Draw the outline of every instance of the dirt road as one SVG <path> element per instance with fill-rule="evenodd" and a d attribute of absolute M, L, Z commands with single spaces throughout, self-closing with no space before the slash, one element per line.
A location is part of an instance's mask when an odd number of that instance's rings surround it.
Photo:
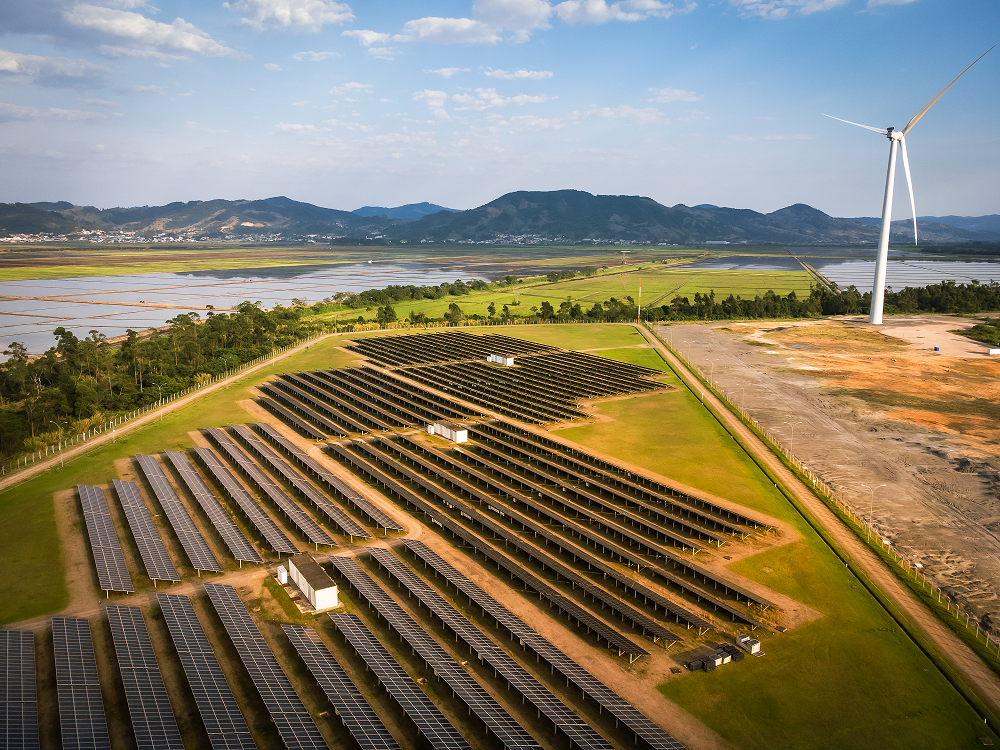
<path fill-rule="evenodd" d="M 790 488 L 796 499 L 809 511 L 875 584 L 913 620 L 990 706 L 995 711 L 1000 712 L 1000 679 L 955 635 L 921 604 L 867 547 L 857 539 L 811 491 L 803 485 L 757 437 L 711 393 L 704 392 L 704 401 L 719 417 L 730 432 L 737 436 L 753 451 L 754 455 Z M 704 390 L 683 363 L 668 350 L 656 337 L 643 330 L 649 342 L 663 354 L 688 386 L 700 393 Z"/>

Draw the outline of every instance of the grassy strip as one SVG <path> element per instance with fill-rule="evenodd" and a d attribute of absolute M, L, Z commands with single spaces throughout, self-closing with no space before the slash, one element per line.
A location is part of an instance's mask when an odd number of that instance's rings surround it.
<path fill-rule="evenodd" d="M 269 575 L 264 579 L 263 586 L 270 593 L 272 597 L 281 607 L 284 613 L 292 622 L 302 624 L 308 624 L 313 620 L 302 613 L 301 613 L 283 586 L 276 581 L 273 577 Z"/>
<path fill-rule="evenodd" d="M 737 435 L 730 432 L 721 417 L 706 403 L 705 407 L 766 476 L 770 479 L 785 498 L 909 638 L 928 658 L 947 680 L 994 732 L 1000 734 L 1000 719 L 907 614 L 892 602 L 827 531 L 825 527 L 795 498 L 794 494 L 781 478 L 772 473 L 754 454 L 750 447 Z M 903 580 L 921 601 L 927 602 L 927 597 L 920 594 L 909 577 L 888 553 L 878 545 L 870 545 L 858 524 L 851 522 L 847 526 L 880 557 L 897 577 Z M 812 486 L 809 478 L 779 451 L 775 451 L 780 461 L 807 486 Z M 728 400 L 720 393 L 694 368 L 690 368 L 691 373 L 701 386 L 724 402 Z M 813 493 L 845 523 L 848 518 L 833 501 L 813 489 Z M 963 636 L 954 626 L 959 621 L 953 616 L 947 618 L 941 617 L 939 604 L 930 608 L 956 635 Z M 768 440 L 754 423 L 738 412 L 732 412 L 766 444 Z M 651 328 L 649 332 L 666 346 L 673 349 Z M 989 657 L 986 662 L 995 670 L 995 660 Z M 682 381 L 680 375 L 664 356 L 665 361 Z M 985 646 L 979 642 L 980 649 L 973 649 L 980 654 Z M 680 354 L 674 350 L 674 354 L 684 361 Z M 964 636 L 963 641 L 973 646 Z M 962 623 L 961 630 L 967 630 Z"/>

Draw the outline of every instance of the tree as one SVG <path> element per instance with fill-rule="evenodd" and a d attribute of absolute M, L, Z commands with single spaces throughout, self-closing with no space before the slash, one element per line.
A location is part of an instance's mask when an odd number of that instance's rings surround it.
<path fill-rule="evenodd" d="M 549 320 L 555 316 L 555 312 L 551 304 L 546 300 L 541 303 L 540 313 L 543 320 Z"/>
<path fill-rule="evenodd" d="M 377 312 L 376 319 L 380 326 L 384 327 L 389 323 L 396 322 L 398 319 L 397 314 L 391 304 L 387 302 L 383 307 L 378 308 Z"/>
<path fill-rule="evenodd" d="M 445 316 L 446 320 L 456 326 L 465 316 L 463 312 L 456 302 L 450 303 L 448 311 Z"/>
<path fill-rule="evenodd" d="M 488 314 L 489 318 L 493 318 L 496 312 L 496 308 L 495 303 L 491 301 L 487 309 Z M 506 304 L 505 307 L 506 310 Z"/>

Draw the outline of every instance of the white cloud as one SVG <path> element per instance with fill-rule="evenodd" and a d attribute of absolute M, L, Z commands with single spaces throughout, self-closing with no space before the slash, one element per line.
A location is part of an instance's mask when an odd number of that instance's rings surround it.
<path fill-rule="evenodd" d="M 124 57 L 133 57 L 146 59 L 150 58 L 163 59 L 184 59 L 183 55 L 169 54 L 152 47 L 126 47 L 115 45 L 99 45 L 98 52 L 101 56 L 117 58 Z M 166 63 L 160 63 L 161 66 L 167 67 Z"/>
<path fill-rule="evenodd" d="M 310 100 L 302 100 L 304 101 L 294 102 L 293 101 L 292 106 L 304 106 L 310 103 Z"/>
<path fill-rule="evenodd" d="M 307 125 L 291 123 L 280 122 L 274 126 L 278 131 L 298 134 L 313 133 L 324 131 L 329 131 L 329 128 L 318 128 L 312 124 Z"/>
<path fill-rule="evenodd" d="M 431 110 L 433 116 L 437 119 L 450 119 L 444 105 L 448 97 L 446 93 L 442 91 L 424 90 L 423 91 L 415 92 L 413 97 L 414 101 L 422 101 L 426 103 Z"/>
<path fill-rule="evenodd" d="M 387 98 L 381 98 L 379 101 L 382 103 L 389 103 L 391 100 Z"/>
<path fill-rule="evenodd" d="M 905 5 L 913 2 L 916 0 L 868 0 L 867 7 L 871 8 L 886 5 Z"/>
<path fill-rule="evenodd" d="M 0 80 L 8 80 L 19 77 L 44 85 L 63 86 L 90 85 L 99 85 L 111 71 L 105 66 L 97 65 L 81 59 L 42 56 L 16 53 L 0 49 Z"/>
<path fill-rule="evenodd" d="M 519 115 L 508 118 L 510 124 L 532 130 L 554 130 L 563 129 L 567 127 L 578 123 L 578 113 L 575 112 L 566 117 L 542 118 L 532 115 Z M 501 122 L 497 124 L 503 125 L 507 123 Z"/>
<path fill-rule="evenodd" d="M 332 51 L 322 51 L 318 52 L 312 51 L 304 51 L 292 55 L 293 59 L 300 62 L 307 59 L 314 63 L 341 56 L 341 53 Z"/>
<path fill-rule="evenodd" d="M 137 85 L 121 90 L 131 93 L 153 93 L 164 94 L 165 92 L 163 87 L 156 85 Z"/>
<path fill-rule="evenodd" d="M 852 0 L 730 0 L 731 4 L 739 7 L 744 15 L 751 15 L 771 19 L 782 19 L 788 17 L 792 13 L 806 15 L 821 11 L 830 10 L 847 4 Z"/>
<path fill-rule="evenodd" d="M 384 44 L 392 40 L 392 35 L 382 32 L 377 32 L 370 30 L 348 30 L 341 33 L 340 35 L 357 39 L 362 46 L 369 46 L 377 43 Z"/>
<path fill-rule="evenodd" d="M 158 48 L 166 48 L 208 56 L 238 56 L 236 51 L 213 39 L 208 34 L 178 17 L 170 24 L 154 21 L 136 13 L 84 4 L 79 4 L 63 14 L 65 20 L 71 25 L 131 40 L 144 46 L 152 53 Z"/>
<path fill-rule="evenodd" d="M 264 63 L 264 68 L 271 71 L 280 71 L 284 69 L 280 65 L 273 63 Z"/>
<path fill-rule="evenodd" d="M 661 123 L 666 121 L 661 112 L 654 108 L 636 108 L 626 105 L 620 105 L 614 108 L 608 107 L 600 107 L 592 106 L 584 114 L 605 118 L 631 120 L 643 124 Z"/>
<path fill-rule="evenodd" d="M 119 103 L 113 101 L 97 99 L 82 99 L 83 102 L 92 106 L 100 106 L 110 108 L 116 108 L 120 106 Z"/>
<path fill-rule="evenodd" d="M 423 70 L 424 73 L 435 74 L 439 75 L 446 79 L 450 79 L 454 75 L 459 72 L 470 72 L 470 68 L 462 68 L 453 67 L 449 68 L 444 68 L 433 70 Z"/>
<path fill-rule="evenodd" d="M 550 97 L 543 95 L 519 95 L 508 97 L 498 94 L 496 89 L 476 88 L 474 94 L 456 94 L 451 97 L 454 102 L 463 105 L 455 109 L 460 110 L 468 110 L 479 111 L 501 107 L 509 105 L 522 106 L 526 104 L 535 104 L 547 101 Z"/>
<path fill-rule="evenodd" d="M 521 42 L 526 41 L 531 31 L 550 28 L 548 20 L 554 10 L 547 0 L 474 0 L 472 16 L 498 30 L 503 29 L 514 31 L 513 41 Z"/>
<path fill-rule="evenodd" d="M 656 88 L 650 88 L 649 90 L 654 96 L 647 101 L 661 103 L 666 103 L 675 101 L 692 102 L 701 101 L 704 97 L 695 92 L 677 89 L 664 88 L 660 89 Z"/>
<path fill-rule="evenodd" d="M 663 3 L 656 0 L 623 0 L 609 5 L 605 0 L 565 0 L 552 9 L 562 22 L 572 24 L 598 24 L 614 21 L 636 22 L 652 17 L 668 18 L 677 11 L 672 3 Z M 689 4 L 686 10 L 690 10 L 694 7 Z"/>
<path fill-rule="evenodd" d="M 531 71 L 524 69 L 519 69 L 516 71 L 510 72 L 503 70 L 495 70 L 488 68 L 485 72 L 485 76 L 506 80 L 542 80 L 553 77 L 553 71 Z"/>
<path fill-rule="evenodd" d="M 375 127 L 364 125 L 360 123 L 343 121 L 335 119 L 329 119 L 323 121 L 325 125 L 333 127 L 343 127 L 350 131 L 371 132 Z"/>
<path fill-rule="evenodd" d="M 373 86 L 370 84 L 365 84 L 357 82 L 347 82 L 330 90 L 330 93 L 334 95 L 342 95 L 362 92 L 371 94 L 373 91 Z"/>
<path fill-rule="evenodd" d="M 409 21 L 404 25 L 401 34 L 396 37 L 401 41 L 417 41 L 440 44 L 494 44 L 501 41 L 501 37 L 496 34 L 491 26 L 481 21 L 464 18 L 451 18 L 427 17 Z"/>
<path fill-rule="evenodd" d="M 378 59 L 393 60 L 396 55 L 401 53 L 396 48 L 388 47 L 369 47 L 366 51 L 367 54 Z"/>
<path fill-rule="evenodd" d="M 355 16 L 348 5 L 325 0 L 238 0 L 234 2 L 224 2 L 223 6 L 243 14 L 242 23 L 258 30 L 270 27 L 292 27 L 319 32 L 324 24 L 340 25 L 354 20 Z"/>
<path fill-rule="evenodd" d="M 22 106 L 4 103 L 0 103 L 0 122 L 25 121 L 77 121 L 100 120 L 106 119 L 107 115 L 94 112 L 56 108 L 51 108 L 42 109 L 34 107 Z"/>

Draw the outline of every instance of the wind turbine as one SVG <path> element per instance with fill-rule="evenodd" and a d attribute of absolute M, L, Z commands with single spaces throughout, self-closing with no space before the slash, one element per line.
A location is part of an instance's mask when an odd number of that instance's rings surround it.
<path fill-rule="evenodd" d="M 917 218 L 912 183 L 905 142 L 905 137 L 914 126 L 941 97 L 959 78 L 996 46 L 994 45 L 964 70 L 921 110 L 917 113 L 900 132 L 891 127 L 883 129 L 860 124 L 824 114 L 827 117 L 885 135 L 890 141 L 890 152 L 881 224 L 879 244 L 873 288 L 869 323 L 877 325 L 882 323 L 884 300 L 885 281 L 896 163 L 897 147 L 901 148 L 905 175 L 909 191 L 914 228 L 914 241 L 917 245 Z"/>

